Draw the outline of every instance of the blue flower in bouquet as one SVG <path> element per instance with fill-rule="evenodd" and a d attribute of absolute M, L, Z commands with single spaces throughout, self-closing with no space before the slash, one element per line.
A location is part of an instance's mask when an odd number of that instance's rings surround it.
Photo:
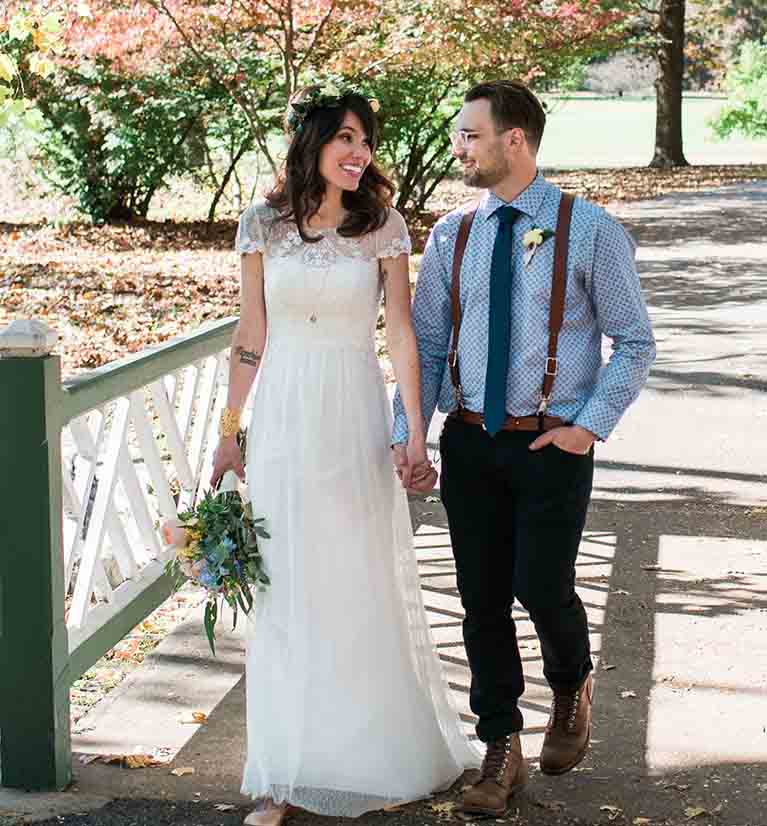
<path fill-rule="evenodd" d="M 200 584 L 207 588 L 216 588 L 219 574 L 213 571 L 206 565 L 199 573 L 198 578 Z"/>
<path fill-rule="evenodd" d="M 236 550 L 236 544 L 228 535 L 221 541 L 221 545 L 225 546 L 230 555 Z"/>

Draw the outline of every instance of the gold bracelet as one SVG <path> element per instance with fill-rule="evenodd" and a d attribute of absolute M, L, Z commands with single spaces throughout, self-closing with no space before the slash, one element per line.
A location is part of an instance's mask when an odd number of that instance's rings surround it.
<path fill-rule="evenodd" d="M 219 425 L 219 434 L 223 437 L 228 437 L 237 433 L 240 428 L 240 410 L 226 407 L 222 409 Z"/>

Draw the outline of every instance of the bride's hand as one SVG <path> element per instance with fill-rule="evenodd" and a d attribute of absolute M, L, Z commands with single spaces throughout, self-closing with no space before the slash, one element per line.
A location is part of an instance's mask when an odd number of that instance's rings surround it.
<path fill-rule="evenodd" d="M 419 465 L 426 461 L 425 446 L 422 439 L 411 439 L 406 443 L 397 443 L 392 446 L 393 460 L 396 472 L 404 488 L 409 489 L 415 471 L 417 477 L 419 473 Z M 421 467 L 420 474 L 424 473 Z"/>
<path fill-rule="evenodd" d="M 425 438 L 424 436 L 411 436 L 408 441 L 406 450 L 407 456 L 407 462 L 411 472 L 411 476 L 417 476 L 416 469 L 425 464 L 430 464 L 427 456 Z"/>
<path fill-rule="evenodd" d="M 409 439 L 407 450 L 407 456 L 409 471 L 409 478 L 406 485 L 403 477 L 403 485 L 412 492 L 427 493 L 432 490 L 437 479 L 437 474 L 427 456 L 425 438 L 421 436 Z"/>
<path fill-rule="evenodd" d="M 210 482 L 211 486 L 215 487 L 216 483 L 227 470 L 232 470 L 243 482 L 245 478 L 245 470 L 242 460 L 240 448 L 237 443 L 236 436 L 231 436 L 220 439 L 214 454 L 213 467 Z"/>

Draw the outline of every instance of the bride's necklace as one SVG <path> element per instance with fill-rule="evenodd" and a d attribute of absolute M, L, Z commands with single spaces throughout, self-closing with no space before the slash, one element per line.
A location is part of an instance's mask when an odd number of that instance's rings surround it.
<path fill-rule="evenodd" d="M 311 269 L 322 271 L 322 278 L 319 289 L 317 289 L 310 304 L 314 307 L 308 317 L 309 323 L 316 324 L 318 319 L 317 310 L 321 297 L 325 290 L 330 264 L 328 260 L 331 244 L 328 238 L 328 233 L 335 232 L 335 227 L 309 228 L 311 233 L 319 233 L 324 236 L 321 241 L 308 245 L 305 251 L 305 260 L 313 265 Z"/>
<path fill-rule="evenodd" d="M 322 281 L 319 289 L 314 296 L 313 304 L 315 308 L 308 317 L 308 321 L 313 324 L 316 324 L 318 319 L 316 307 L 319 305 L 320 298 L 325 290 L 330 264 L 327 259 L 332 243 L 328 237 L 328 233 L 335 233 L 338 227 L 342 223 L 343 219 L 342 217 L 335 226 L 329 227 L 307 227 L 310 233 L 318 233 L 324 235 L 323 240 L 309 246 L 309 259 L 321 265 L 316 268 L 322 270 L 323 274 Z M 316 252 L 312 255 L 312 248 L 316 248 Z"/>
<path fill-rule="evenodd" d="M 319 303 L 320 296 L 321 296 L 325 289 L 329 267 L 323 267 L 322 271 L 323 275 L 322 282 L 319 289 L 314 296 L 313 304 L 315 309 Z M 314 325 L 317 321 L 317 312 L 314 308 L 308 318 L 308 321 Z"/>

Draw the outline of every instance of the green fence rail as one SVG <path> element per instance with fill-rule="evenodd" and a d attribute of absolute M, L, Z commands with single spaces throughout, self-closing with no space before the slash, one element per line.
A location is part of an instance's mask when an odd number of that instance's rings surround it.
<path fill-rule="evenodd" d="M 236 320 L 226 319 L 194 333 L 62 383 L 57 355 L 22 356 L 13 354 L 0 358 L 0 523 L 0 782 L 3 786 L 33 790 L 64 789 L 72 779 L 69 693 L 71 684 L 166 598 L 171 588 L 166 576 L 157 577 L 70 651 L 70 634 L 65 616 L 66 582 L 62 527 L 62 431 L 72 420 L 227 349 Z M 215 414 L 210 404 L 202 413 L 212 419 Z"/>

